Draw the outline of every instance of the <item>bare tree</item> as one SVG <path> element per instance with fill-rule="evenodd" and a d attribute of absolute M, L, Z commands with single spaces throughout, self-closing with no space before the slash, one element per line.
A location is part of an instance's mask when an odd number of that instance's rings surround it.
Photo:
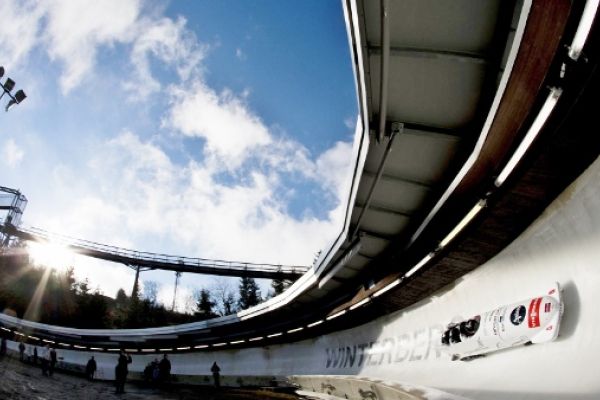
<path fill-rule="evenodd" d="M 152 304 L 156 304 L 157 302 L 157 297 L 159 288 L 159 284 L 155 281 L 144 281 L 143 284 L 143 298 L 147 300 Z"/>
<path fill-rule="evenodd" d="M 222 278 L 216 278 L 211 290 L 214 298 L 215 304 L 214 308 L 218 315 L 223 316 L 231 314 L 237 311 L 236 303 L 236 299 L 235 292 L 231 284 L 228 279 Z"/>

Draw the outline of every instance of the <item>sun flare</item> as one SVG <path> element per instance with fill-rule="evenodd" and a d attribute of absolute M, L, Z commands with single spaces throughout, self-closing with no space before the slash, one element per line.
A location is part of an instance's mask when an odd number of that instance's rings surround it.
<path fill-rule="evenodd" d="M 35 265 L 41 265 L 52 268 L 58 271 L 64 271 L 73 264 L 74 258 L 74 254 L 64 247 L 58 244 L 49 242 L 47 243 L 29 242 L 27 246 L 29 255 Z"/>

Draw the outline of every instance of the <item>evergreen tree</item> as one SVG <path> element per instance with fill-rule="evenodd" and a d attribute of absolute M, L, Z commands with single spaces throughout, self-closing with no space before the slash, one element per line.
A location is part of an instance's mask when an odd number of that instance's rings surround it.
<path fill-rule="evenodd" d="M 125 309 L 128 305 L 129 299 L 124 289 L 120 288 L 117 293 L 116 296 L 115 301 L 117 308 Z"/>
<path fill-rule="evenodd" d="M 238 305 L 239 309 L 243 310 L 249 308 L 258 304 L 262 301 L 260 291 L 256 282 L 253 278 L 246 277 L 242 277 L 240 281 L 239 288 L 239 296 Z"/>
<path fill-rule="evenodd" d="M 100 329 L 109 327 L 109 322 L 108 305 L 105 297 L 100 292 L 96 291 L 97 292 L 80 294 L 77 297 L 77 309 L 74 320 L 77 321 L 77 327 L 79 328 Z"/>
<path fill-rule="evenodd" d="M 204 319 L 212 318 L 216 316 L 216 314 L 214 311 L 215 302 L 212 299 L 210 293 L 207 289 L 202 289 L 196 293 L 196 314 Z"/>

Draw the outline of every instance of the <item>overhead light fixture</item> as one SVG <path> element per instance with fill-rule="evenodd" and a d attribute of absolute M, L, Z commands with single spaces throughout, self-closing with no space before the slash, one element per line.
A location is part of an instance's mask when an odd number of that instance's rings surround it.
<path fill-rule="evenodd" d="M 164 349 L 159 349 L 160 352 L 165 352 L 174 350 L 175 349 L 167 348 L 162 348 Z"/>
<path fill-rule="evenodd" d="M 384 287 L 373 294 L 373 297 L 378 297 L 390 290 L 396 286 L 401 282 L 401 281 L 400 277 Z"/>
<path fill-rule="evenodd" d="M 141 349 L 142 352 L 155 352 L 155 349 Z"/>
<path fill-rule="evenodd" d="M 478 202 L 467 214 L 454 228 L 440 243 L 439 247 L 441 248 L 445 247 L 456 237 L 486 205 L 486 200 L 479 200 Z M 426 261 L 424 262 L 430 261 L 425 259 L 430 256 L 431 256 L 431 253 L 420 262 Z"/>
<path fill-rule="evenodd" d="M 77 345 L 73 345 L 74 348 L 82 349 L 86 349 L 86 346 Z"/>
<path fill-rule="evenodd" d="M 495 181 L 495 186 L 500 187 L 511 173 L 523 156 L 531 144 L 535 139 L 544 125 L 546 121 L 556 105 L 562 93 L 562 89 L 558 88 L 551 88 L 551 91 L 537 116 L 525 136 L 508 162 Z"/>
<path fill-rule="evenodd" d="M 120 349 L 118 348 L 110 348 L 112 349 L 107 349 L 107 351 L 120 351 Z"/>
<path fill-rule="evenodd" d="M 348 310 L 343 310 L 327 317 L 326 316 L 326 320 L 331 320 L 340 316 L 344 315 L 347 311 Z"/>
<path fill-rule="evenodd" d="M 11 92 L 15 86 L 15 82 L 8 77 L 3 85 L 0 81 L 0 87 L 2 88 L 2 92 L 0 95 L 0 100 L 6 93 L 11 98 L 5 108 L 6 112 L 12 105 L 16 104 L 20 104 L 27 96 L 23 90 L 18 90 L 14 96 Z M 4 76 L 5 69 L 0 65 L 0 79 Z"/>
<path fill-rule="evenodd" d="M 297 328 L 293 329 L 287 331 L 287 333 L 293 333 L 301 331 L 305 328 L 302 327 Z"/>
<path fill-rule="evenodd" d="M 192 348 L 197 349 L 202 349 L 207 348 L 210 346 L 206 344 L 202 344 L 204 345 L 197 345 Z"/>
<path fill-rule="evenodd" d="M 324 321 L 322 320 L 318 320 L 320 321 L 317 321 L 307 325 L 308 328 L 313 328 L 311 327 L 317 326 L 323 323 Z"/>
<path fill-rule="evenodd" d="M 100 351 L 104 350 L 102 348 L 92 347 L 91 346 L 90 350 L 95 351 Z"/>
<path fill-rule="evenodd" d="M 349 307 L 349 310 L 353 310 L 360 307 L 365 304 L 366 304 L 370 301 L 370 297 L 367 297 L 362 300 L 354 304 Z"/>
<path fill-rule="evenodd" d="M 223 343 L 218 343 L 211 345 L 214 347 L 219 347 L 227 345 L 227 343 L 225 342 L 221 342 Z"/>
<path fill-rule="evenodd" d="M 573 60 L 577 60 L 580 56 L 590 31 L 598 9 L 599 0 L 587 0 L 575 35 L 568 52 L 568 56 Z"/>
<path fill-rule="evenodd" d="M 250 342 L 262 340 L 265 337 L 260 336 L 262 337 L 258 337 L 250 338 L 249 341 Z"/>
<path fill-rule="evenodd" d="M 284 333 L 280 332 L 278 333 L 267 335 L 267 338 L 271 338 L 280 336 Z"/>
<path fill-rule="evenodd" d="M 243 343 L 246 341 L 244 340 L 240 340 L 236 341 L 233 341 L 229 343 L 233 345 L 235 344 L 238 344 Z"/>
<path fill-rule="evenodd" d="M 435 253 L 431 252 L 420 261 L 408 271 L 405 275 L 406 279 L 412 275 L 426 264 L 434 257 Z"/>
<path fill-rule="evenodd" d="M 178 350 L 188 350 L 192 348 L 189 346 L 184 346 L 186 347 L 181 347 L 175 348 Z"/>

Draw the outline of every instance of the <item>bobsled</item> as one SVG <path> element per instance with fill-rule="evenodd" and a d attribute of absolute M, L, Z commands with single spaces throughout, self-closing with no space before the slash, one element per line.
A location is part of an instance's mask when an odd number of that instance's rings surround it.
<path fill-rule="evenodd" d="M 463 321 L 449 323 L 441 338 L 442 348 L 451 355 L 453 360 L 468 360 L 479 357 L 491 352 L 516 346 L 523 345 L 550 342 L 558 337 L 560 322 L 563 312 L 563 305 L 559 285 L 557 284 L 544 296 L 532 298 L 516 303 L 505 305 Z"/>

